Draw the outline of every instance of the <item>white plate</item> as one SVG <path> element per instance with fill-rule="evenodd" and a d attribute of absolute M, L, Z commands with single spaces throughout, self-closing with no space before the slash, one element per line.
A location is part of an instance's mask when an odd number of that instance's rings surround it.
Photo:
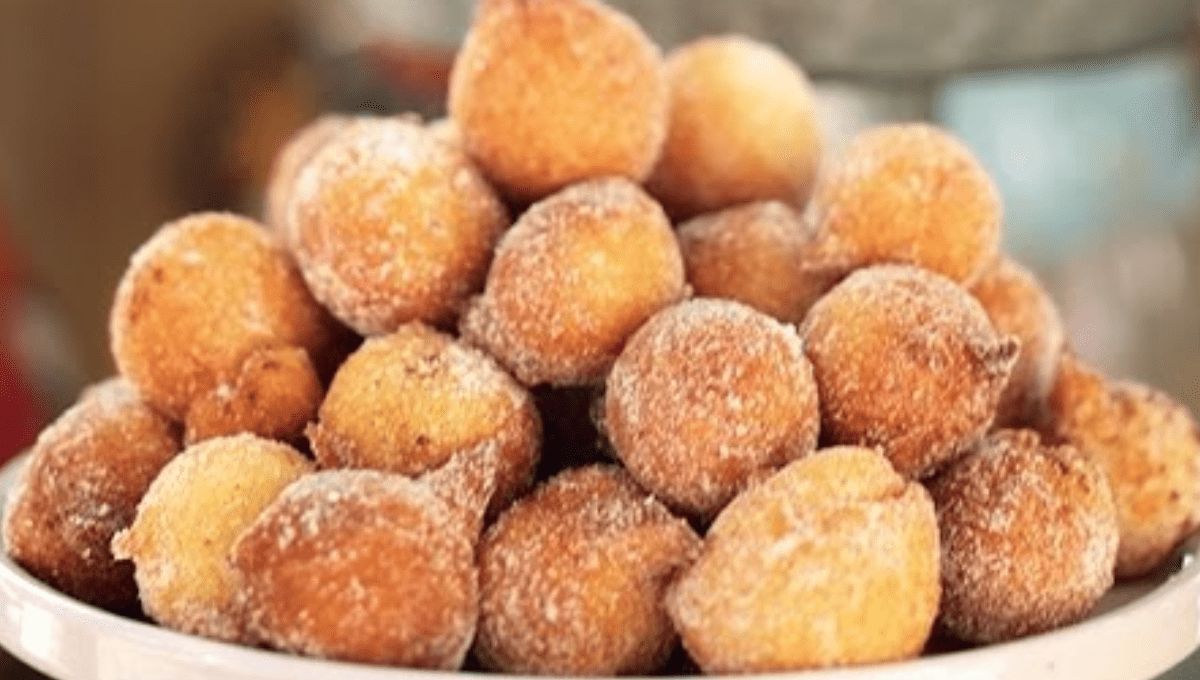
<path fill-rule="evenodd" d="M 0 552 L 0 645 L 35 669 L 62 680 L 300 680 L 311 678 L 339 680 L 447 680 L 446 673 L 376 667 L 315 660 L 214 642 L 109 614 L 61 595 L 26 574 Z M 1085 622 L 1058 631 L 1002 645 L 931 656 L 908 662 L 850 669 L 780 674 L 766 677 L 793 680 L 1129 680 L 1150 679 L 1181 661 L 1200 645 L 1200 560 L 1195 559 L 1200 543 L 1195 538 L 1182 549 L 1180 558 L 1158 576 L 1118 587 L 1106 597 L 1097 614 Z M 24 461 L 23 457 L 0 470 L 0 509 Z M 472 673 L 474 680 L 490 677 Z"/>

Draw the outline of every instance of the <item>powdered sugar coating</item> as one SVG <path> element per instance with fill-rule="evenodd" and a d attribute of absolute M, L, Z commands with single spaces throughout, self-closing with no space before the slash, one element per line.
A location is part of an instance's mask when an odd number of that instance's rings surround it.
<path fill-rule="evenodd" d="M 706 673 L 739 673 L 790 670 L 891 661 L 918 655 L 929 635 L 938 608 L 938 532 L 932 503 L 922 487 L 897 475 L 882 455 L 868 449 L 845 447 L 824 450 L 792 463 L 730 502 L 711 527 L 699 558 L 670 589 L 665 603 L 688 651 Z"/>
<path fill-rule="evenodd" d="M 347 124 L 310 158 L 298 175 L 286 211 L 287 240 L 314 295 L 347 325 L 364 335 L 386 333 L 413 319 L 442 324 L 452 322 L 466 298 L 481 287 L 494 245 L 509 222 L 505 208 L 461 150 L 437 139 L 418 122 L 402 117 L 359 118 Z"/>
<path fill-rule="evenodd" d="M 1086 616 L 1112 584 L 1118 543 L 1117 513 L 1109 486 L 1100 468 L 1074 447 L 1042 445 L 1036 433 L 1026 430 L 1002 430 L 989 435 L 976 450 L 932 480 L 928 487 L 936 505 L 941 536 L 943 597 L 940 620 L 949 631 L 967 641 L 991 643 L 1034 634 L 1076 622 Z"/>
<path fill-rule="evenodd" d="M 750 481 L 814 450 L 820 421 L 813 371 L 796 330 L 741 304 L 724 300 L 696 299 L 677 304 L 656 315 L 633 336 L 610 373 L 606 387 L 603 424 L 616 453 L 639 482 L 673 508 L 697 517 L 711 517 Z"/>
<path fill-rule="evenodd" d="M 641 182 L 657 159 L 667 130 L 667 83 L 659 50 L 632 19 L 594 0 L 483 0 L 460 49 L 451 76 L 448 106 L 467 150 L 488 176 L 509 196 L 522 203 L 537 200 L 572 183 L 603 176 L 617 175 Z"/>
<path fill-rule="evenodd" d="M 533 205 L 501 240 L 483 295 L 474 300 L 461 322 L 462 337 L 489 352 L 524 384 L 580 385 L 600 382 L 627 339 L 651 315 L 686 295 L 682 260 L 671 226 L 661 208 L 635 184 L 621 178 L 607 178 L 576 184 Z"/>
<path fill-rule="evenodd" d="M 179 451 L 179 430 L 166 418 L 146 406 L 125 380 L 111 379 L 85 390 L 77 403 L 40 434 L 27 467 L 9 497 L 4 514 L 4 543 L 7 553 L 28 572 L 66 594 L 106 609 L 129 612 L 137 609 L 137 593 L 131 566 L 114 560 L 109 545 L 114 534 L 132 523 L 138 502 L 162 467 Z"/>
<path fill-rule="evenodd" d="M 280 150 L 274 160 L 264 197 L 264 221 L 285 243 L 288 237 L 286 226 L 286 216 L 287 204 L 299 173 L 305 163 L 327 142 L 332 138 L 353 119 L 347 115 L 327 114 L 315 119 L 293 134 Z"/>
<path fill-rule="evenodd" d="M 424 484 L 399 475 L 363 470 L 320 471 L 289 486 L 239 538 L 232 552 L 232 564 L 240 578 L 242 604 L 248 613 L 250 630 L 261 640 L 278 649 L 313 656 L 351 661 L 451 670 L 460 667 L 475 630 L 478 607 L 477 573 L 474 561 L 474 541 L 455 512 Z"/>
<path fill-rule="evenodd" d="M 899 124 L 876 127 L 860 133 L 850 144 L 841 160 L 818 178 L 812 201 L 814 221 L 826 261 L 847 271 L 874 264 L 891 263 L 916 264 L 961 283 L 971 283 L 996 254 L 999 243 L 1002 211 L 998 189 L 967 147 L 944 130 L 925 124 Z"/>
<path fill-rule="evenodd" d="M 857 271 L 832 290 L 811 309 L 801 330 L 820 392 L 823 436 L 831 443 L 880 447 L 902 475 L 918 478 L 927 476 L 975 444 L 991 424 L 998 400 L 1020 348 L 1015 339 L 997 334 L 977 300 L 942 276 L 907 265 L 883 265 Z"/>
<path fill-rule="evenodd" d="M 475 652 L 486 667 L 507 672 L 572 675 L 610 675 L 653 672 L 664 665 L 676 637 L 661 603 L 668 582 L 695 557 L 700 541 L 684 520 L 672 516 L 666 508 L 640 490 L 627 474 L 615 466 L 589 466 L 560 473 L 510 509 L 486 533 L 480 548 L 481 610 Z"/>

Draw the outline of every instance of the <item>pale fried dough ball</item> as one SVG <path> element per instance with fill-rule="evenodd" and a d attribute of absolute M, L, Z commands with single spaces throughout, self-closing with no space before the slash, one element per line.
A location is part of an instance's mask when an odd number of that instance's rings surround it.
<path fill-rule="evenodd" d="M 146 613 L 158 623 L 180 631 L 230 641 L 246 641 L 244 613 L 236 600 L 238 583 L 227 559 L 235 539 L 286 486 L 311 470 L 309 462 L 290 446 L 249 435 L 215 438 L 187 448 L 163 469 L 139 504 L 136 519 L 128 529 L 117 534 L 111 546 L 116 557 L 133 561 L 140 600 Z"/>
<path fill-rule="evenodd" d="M 896 474 L 883 456 L 869 449 L 843 447 L 824 450 L 790 464 L 770 478 L 740 495 L 720 514 L 707 535 L 701 556 L 672 587 L 665 603 L 688 651 L 707 674 L 780 671 L 890 661 L 916 656 L 925 644 L 937 613 L 939 594 L 939 557 L 938 532 L 933 505 L 924 489 Z"/>
<path fill-rule="evenodd" d="M 1101 469 L 1073 446 L 1043 445 L 1036 433 L 1028 430 L 1002 430 L 989 435 L 976 450 L 932 480 L 928 488 L 937 509 L 941 538 L 943 596 L 939 621 L 961 640 L 991 643 L 1046 631 L 1078 621 L 1086 616 L 1112 584 L 1118 541 L 1117 515 L 1111 491 Z"/>
<path fill-rule="evenodd" d="M 697 217 L 679 226 L 678 235 L 688 280 L 697 296 L 727 298 L 741 302 L 783 321 L 797 323 L 802 320 L 810 307 L 837 282 L 841 272 L 824 271 L 822 263 L 814 259 L 815 246 L 810 229 L 799 215 L 779 201 L 764 201 L 744 205 Z"/>
<path fill-rule="evenodd" d="M 820 421 L 813 371 L 796 330 L 741 304 L 724 300 L 696 299 L 673 306 L 655 316 L 634 335 L 615 364 L 607 382 L 603 414 L 604 427 L 616 453 L 636 480 L 672 507 L 695 517 L 712 517 L 750 481 L 814 450 Z"/>
<path fill-rule="evenodd" d="M 961 283 L 971 283 L 996 254 L 1000 238 L 1001 206 L 997 188 L 967 147 L 946 132 L 926 124 L 885 125 L 865 131 L 853 140 L 840 162 L 819 177 L 813 198 L 815 227 L 827 261 L 848 271 L 873 264 L 888 263 L 914 264 L 934 271 Z"/>
<path fill-rule="evenodd" d="M 464 339 L 490 352 L 524 384 L 582 385 L 600 382 L 628 337 L 652 315 L 685 295 L 684 270 L 679 249 L 670 225 L 660 207 L 638 187 L 625 179 L 607 178 L 574 185 L 532 206 L 501 240 L 483 295 L 475 300 L 463 318 L 461 329 Z"/>
<path fill-rule="evenodd" d="M 312 656 L 358 662 L 451 670 L 460 667 L 473 636 L 478 612 L 477 572 L 474 560 L 474 537 L 459 522 L 459 516 L 423 483 L 399 475 L 363 470 L 320 471 L 289 486 L 237 540 L 230 559 L 242 585 L 241 598 L 253 635 L 278 649 Z"/>
<path fill-rule="evenodd" d="M 809 197 L 820 160 L 821 144 L 813 92 L 805 74 L 786 56 L 775 47 L 739 36 L 704 37 L 673 50 L 666 65 L 670 90 L 670 109 L 667 137 L 660 159 L 646 185 L 672 215 L 681 218 L 755 200 L 774 199 L 802 207 Z"/>
<path fill-rule="evenodd" d="M 371 338 L 341 366 L 320 409 L 320 421 L 308 431 L 316 458 L 322 467 L 372 468 L 414 476 L 446 464 L 456 454 L 479 456 L 494 448 L 499 464 L 493 510 L 499 510 L 530 485 L 538 459 L 541 433 L 539 417 L 531 396 L 488 356 L 422 324 L 413 322 L 400 327 L 394 334 Z"/>
<path fill-rule="evenodd" d="M 426 128 L 432 136 L 442 142 L 456 147 L 461 148 L 463 143 L 461 133 L 452 118 L 444 117 L 428 122 Z"/>
<path fill-rule="evenodd" d="M 298 175 L 286 212 L 287 240 L 314 295 L 342 321 L 362 335 L 385 333 L 412 319 L 447 325 L 455 319 L 462 304 L 483 282 L 496 240 L 508 225 L 507 210 L 460 149 L 438 140 L 417 121 L 402 117 L 356 119 L 346 125 L 310 158 Z"/>
<path fill-rule="evenodd" d="M 813 365 L 820 395 L 823 435 L 829 443 L 880 447 L 901 474 L 916 478 L 927 476 L 976 443 L 991 424 L 999 397 L 1018 352 L 1018 342 L 995 331 L 981 306 L 969 294 L 942 276 L 910 266 L 885 265 L 859 270 L 837 286 L 811 309 L 802 328 L 806 351 Z"/>
<path fill-rule="evenodd" d="M 518 202 L 532 202 L 577 181 L 612 175 L 642 181 L 658 158 L 665 135 L 667 116 L 667 82 L 659 50 L 630 18 L 594 0 L 483 0 L 452 68 L 448 105 L 466 149 L 492 181 Z"/>
<path fill-rule="evenodd" d="M 1060 364 L 1058 377 L 1049 399 L 1049 433 L 1074 445 L 1103 469 L 1114 494 L 1120 529 L 1120 541 L 1115 570 L 1117 578 L 1133 578 L 1148 573 L 1158 566 L 1195 527 L 1200 505 L 1200 433 L 1188 411 L 1163 394 L 1135 383 L 1109 381 L 1067 353 Z"/>
<path fill-rule="evenodd" d="M 300 171 L 313 154 L 331 139 L 353 119 L 348 116 L 328 114 L 319 117 L 296 132 L 279 151 L 274 161 L 264 197 L 264 220 L 285 242 L 287 237 L 286 219 L 286 207 Z"/>
<path fill-rule="evenodd" d="M 480 547 L 480 620 L 475 652 L 486 667 L 506 672 L 564 675 L 605 675 L 649 673 L 662 668 L 677 638 L 661 602 L 672 577 L 693 559 L 701 542 L 688 525 L 639 489 L 629 476 L 615 466 L 590 466 L 562 472 L 512 507 L 489 529 Z"/>
<path fill-rule="evenodd" d="M 172 422 L 143 404 L 134 390 L 124 380 L 112 379 L 84 391 L 77 403 L 40 434 L 23 475 L 11 494 L 4 515 L 4 545 L 9 555 L 28 572 L 64 593 L 103 608 L 126 612 L 137 611 L 137 592 L 131 565 L 115 561 L 109 546 L 114 534 L 132 523 L 137 504 L 159 471 L 179 451 L 179 434 Z"/>
<path fill-rule="evenodd" d="M 1022 346 L 1008 383 L 1000 398 L 995 423 L 995 427 L 1033 426 L 1037 424 L 1045 406 L 1046 397 L 1052 386 L 1064 343 L 1064 331 L 1056 306 L 1033 274 L 1010 258 L 1000 257 L 969 290 L 982 305 L 998 332 L 1016 337 Z"/>
<path fill-rule="evenodd" d="M 325 362 L 340 337 L 334 323 L 311 297 L 293 263 L 256 222 L 229 214 L 201 213 L 167 224 L 135 253 L 117 291 L 110 322 L 112 352 L 119 370 L 151 405 L 203 435 L 234 434 L 244 427 L 254 427 L 257 433 L 274 437 L 296 437 L 321 397 L 312 383 L 313 364 Z M 264 382 L 288 385 L 287 389 L 260 389 Z M 273 356 L 289 356 L 290 360 L 277 362 Z"/>

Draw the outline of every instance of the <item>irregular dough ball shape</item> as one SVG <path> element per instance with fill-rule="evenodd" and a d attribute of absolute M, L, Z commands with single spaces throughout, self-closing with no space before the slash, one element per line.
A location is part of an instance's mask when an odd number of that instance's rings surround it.
<path fill-rule="evenodd" d="M 936 507 L 941 535 L 943 592 L 940 619 L 945 628 L 961 639 L 981 643 L 997 642 L 1051 630 L 1083 619 L 1112 585 L 1118 543 L 1117 509 L 1101 468 L 1072 446 L 1043 445 L 1036 433 L 1026 430 L 1002 430 L 989 435 L 972 454 L 953 464 L 927 485 Z"/>
<path fill-rule="evenodd" d="M 286 486 L 311 470 L 309 462 L 290 446 L 249 435 L 215 438 L 190 447 L 167 464 L 138 505 L 137 516 L 130 528 L 117 534 L 111 546 L 117 558 L 133 560 L 140 599 L 146 613 L 158 623 L 183 632 L 230 641 L 246 641 L 244 614 L 237 599 L 238 582 L 227 560 L 235 539 Z"/>
<path fill-rule="evenodd" d="M 386 333 L 409 321 L 420 320 L 435 324 L 452 324 L 465 300 L 483 284 L 494 246 L 509 222 L 505 207 L 460 149 L 439 140 L 418 122 L 402 117 L 358 118 L 344 126 L 311 157 L 299 173 L 286 211 L 288 242 L 313 293 L 339 319 L 362 335 Z"/>
<path fill-rule="evenodd" d="M 815 449 L 820 421 L 813 371 L 796 330 L 739 303 L 722 300 L 698 299 L 677 304 L 656 315 L 633 336 L 610 373 L 604 398 L 603 425 L 616 453 L 635 479 L 671 507 L 697 517 L 712 517 L 750 482 Z"/>
<path fill-rule="evenodd" d="M 670 579 L 693 559 L 701 542 L 688 525 L 639 489 L 629 476 L 615 466 L 589 466 L 563 472 L 511 507 L 488 531 L 480 547 L 481 614 L 475 652 L 487 668 L 514 673 L 602 676 L 651 673 L 662 668 L 677 638 L 661 602 Z"/>
<path fill-rule="evenodd" d="M 320 402 L 320 391 L 312 386 L 314 364 L 321 365 L 338 340 L 336 325 L 313 300 L 293 263 L 260 225 L 248 219 L 223 213 L 199 213 L 165 225 L 135 253 L 118 288 L 110 319 L 112 353 L 120 371 L 151 406 L 205 435 L 234 434 L 249 424 L 262 436 L 285 438 L 297 436 Z M 271 372 L 270 382 L 290 386 L 253 395 L 263 379 L 264 366 L 278 353 L 286 354 L 291 350 L 303 351 L 307 356 L 280 363 Z M 249 402 L 255 412 L 214 417 L 214 410 L 244 408 Z M 199 402 L 205 403 L 195 415 L 190 410 Z"/>
<path fill-rule="evenodd" d="M 815 304 L 802 327 L 806 352 L 813 365 L 820 395 L 823 435 L 829 443 L 880 447 L 900 473 L 911 478 L 925 477 L 974 445 L 991 424 L 998 400 L 1019 349 L 1016 340 L 997 334 L 979 303 L 962 289 L 939 275 L 908 266 L 884 265 L 857 271 Z"/>
<path fill-rule="evenodd" d="M 527 204 L 576 182 L 604 176 L 621 176 L 639 182 L 647 176 L 659 155 L 667 128 L 667 83 L 660 52 L 636 24 L 626 16 L 595 0 L 482 0 L 454 63 L 447 105 L 466 149 L 487 175 L 508 197 Z"/>
<path fill-rule="evenodd" d="M 483 295 L 473 301 L 459 328 L 465 340 L 486 350 L 527 386 L 546 383 L 562 386 L 590 384 L 600 382 L 628 338 L 654 313 L 685 296 L 683 262 L 671 226 L 661 208 L 638 187 L 625 179 L 608 178 L 574 185 L 532 206 L 501 240 Z"/>
<path fill-rule="evenodd" d="M 345 127 L 354 118 L 335 114 L 326 114 L 315 119 L 293 134 L 276 155 L 265 191 L 264 202 L 264 221 L 286 244 L 288 236 L 286 225 L 287 204 L 294 189 L 300 171 L 313 154 Z"/>
<path fill-rule="evenodd" d="M 498 456 L 499 470 L 492 510 L 499 510 L 530 485 L 539 456 L 541 425 L 532 397 L 488 356 L 422 324 L 413 322 L 400 327 L 395 333 L 368 339 L 340 368 L 321 407 L 319 423 L 308 430 L 318 464 L 325 468 L 369 468 L 415 476 L 442 466 L 456 455 L 478 457 L 491 450 Z"/>
<path fill-rule="evenodd" d="M 1069 354 L 1064 355 L 1049 401 L 1049 434 L 1073 445 L 1103 468 L 1115 499 L 1121 533 L 1115 572 L 1118 579 L 1139 577 L 1155 569 L 1200 522 L 1200 432 L 1187 410 L 1159 392 L 1135 383 L 1110 382 Z"/>
<path fill-rule="evenodd" d="M 939 545 L 933 505 L 924 489 L 896 474 L 883 456 L 866 448 L 840 447 L 821 451 L 790 464 L 774 475 L 736 498 L 719 516 L 708 532 L 700 558 L 673 585 L 665 601 L 688 652 L 706 673 L 742 673 L 781 671 L 893 661 L 917 656 L 927 640 L 937 612 L 939 595 Z"/>
<path fill-rule="evenodd" d="M 670 94 L 668 133 L 659 161 L 647 182 L 648 190 L 657 197 L 672 216 L 684 218 L 750 201 L 776 199 L 800 208 L 807 202 L 820 160 L 822 147 L 813 91 L 804 73 L 788 57 L 773 46 L 738 36 L 703 37 L 677 48 L 668 57 L 666 65 Z"/>
<path fill-rule="evenodd" d="M 70 596 L 109 610 L 128 612 L 137 611 L 137 592 L 132 566 L 115 560 L 109 546 L 114 535 L 134 521 L 137 505 L 155 477 L 180 448 L 178 428 L 167 419 L 144 404 L 126 381 L 111 379 L 84 391 L 77 403 L 39 435 L 28 464 L 11 493 L 4 514 L 4 546 L 9 555 L 29 573 Z"/>
<path fill-rule="evenodd" d="M 474 561 L 474 538 L 451 509 L 423 483 L 399 475 L 363 470 L 320 471 L 289 486 L 236 541 L 231 560 L 242 584 L 241 593 L 253 635 L 277 649 L 311 656 L 357 662 L 450 670 L 460 668 L 474 633 L 478 611 L 477 571 Z"/>
<path fill-rule="evenodd" d="M 971 283 L 995 256 L 999 245 L 1002 212 L 998 190 L 968 148 L 947 132 L 926 124 L 885 125 L 862 132 L 851 142 L 840 161 L 819 177 L 813 196 L 814 223 L 828 263 L 848 271 L 873 264 L 894 263 L 919 265 L 965 285 Z"/>

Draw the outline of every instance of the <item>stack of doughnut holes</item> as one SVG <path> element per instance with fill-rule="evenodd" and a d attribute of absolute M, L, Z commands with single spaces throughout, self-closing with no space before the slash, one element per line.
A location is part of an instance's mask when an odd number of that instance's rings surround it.
<path fill-rule="evenodd" d="M 995 185 L 967 147 L 945 131 L 923 123 L 883 125 L 861 132 L 837 158 L 824 157 L 812 89 L 802 70 L 776 48 L 737 35 L 700 38 L 665 55 L 631 19 L 596 0 L 480 0 L 451 75 L 447 118 L 428 123 L 415 116 L 326 115 L 298 133 L 279 155 L 261 222 L 228 213 L 199 213 L 165 224 L 132 257 L 112 303 L 109 332 L 118 376 L 90 389 L 41 435 L 4 513 L 4 549 L 28 572 L 71 597 L 189 634 L 312 657 L 407 667 L 566 675 L 780 671 L 889 662 L 920 656 L 935 635 L 983 645 L 1035 634 L 1083 620 L 1116 580 L 1157 570 L 1200 522 L 1200 442 L 1192 415 L 1158 391 L 1108 378 L 1071 353 L 1054 304 L 1032 274 L 1000 251 L 1002 207 Z"/>

